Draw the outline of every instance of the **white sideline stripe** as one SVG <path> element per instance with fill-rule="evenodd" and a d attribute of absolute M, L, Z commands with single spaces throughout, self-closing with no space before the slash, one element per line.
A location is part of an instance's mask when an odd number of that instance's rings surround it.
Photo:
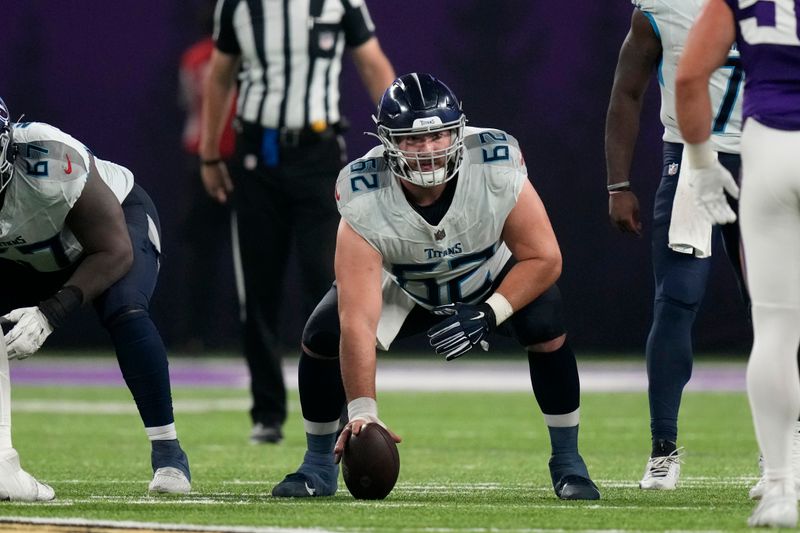
<path fill-rule="evenodd" d="M 378 389 L 385 391 L 466 391 L 529 392 L 531 388 L 527 362 L 523 356 L 519 360 L 471 361 L 467 359 L 447 362 L 436 358 L 426 359 L 382 360 L 379 356 L 376 376 Z M 593 360 L 583 360 L 577 353 L 582 392 L 639 392 L 648 390 L 644 355 L 638 360 L 608 362 Z M 696 361 L 693 366 L 692 378 L 686 387 L 686 391 L 745 391 L 745 362 L 737 361 L 732 363 Z M 104 369 L 119 372 L 115 358 L 73 358 L 44 356 L 25 360 L 20 365 L 62 369 L 57 377 L 43 378 L 40 384 L 77 385 L 92 385 L 83 379 L 80 383 L 71 382 L 69 372 L 96 372 Z M 199 361 L 176 358 L 169 362 L 175 388 L 176 377 L 180 372 L 201 369 L 206 372 L 213 372 L 218 368 L 221 375 L 228 376 L 229 385 L 214 385 L 244 390 L 250 387 L 249 373 L 242 358 L 210 358 Z M 286 358 L 283 365 L 283 372 L 287 388 L 297 391 L 297 359 Z M 11 372 L 13 381 L 14 368 L 12 364 Z M 70 365 L 63 369 L 67 359 Z"/>
<path fill-rule="evenodd" d="M 523 357 L 518 361 L 463 361 L 447 362 L 443 360 L 395 360 L 381 361 L 380 356 L 377 363 L 376 386 L 381 391 L 413 391 L 428 392 L 457 391 L 516 392 L 531 392 L 531 385 L 527 361 Z M 578 353 L 578 364 L 582 392 L 636 392 L 647 391 L 648 385 L 644 357 L 638 362 L 615 362 L 581 361 Z M 695 362 L 692 377 L 686 387 L 686 391 L 745 391 L 745 363 Z M 287 387 L 297 390 L 297 361 L 286 361 L 284 365 L 284 374 Z"/>
<path fill-rule="evenodd" d="M 111 414 L 129 414 L 138 412 L 135 405 L 132 401 L 122 402 L 109 402 L 46 400 L 12 400 L 12 408 L 14 412 L 55 413 Z M 235 399 L 203 400 L 177 400 L 173 402 L 174 410 L 183 413 L 200 413 L 222 411 L 245 411 L 250 408 L 250 399 Z"/>
<path fill-rule="evenodd" d="M 44 519 L 20 517 L 0 518 L 0 524 L 5 523 L 40 525 L 58 525 L 78 527 L 96 527 L 161 530 L 166 531 L 237 533 L 337 533 L 333 531 L 316 528 L 295 528 L 224 526 L 195 526 L 179 524 L 164 524 L 145 522 L 123 521 L 108 521 L 77 519 Z M 499 532 L 507 531 L 517 533 L 587 532 L 619 532 L 619 529 L 566 530 L 562 529 L 518 528 L 509 529 L 493 528 L 490 531 Z M 486 532 L 486 528 L 461 528 L 431 527 L 418 530 L 433 533 L 445 533 Z M 347 531 L 376 531 L 373 527 L 357 528 L 347 527 Z M 690 533 L 696 531 L 706 533 L 714 533 L 714 530 L 680 530 L 685 533 Z M 597 509 L 605 507 L 590 505 L 581 508 Z M 574 509 L 574 506 L 564 505 L 563 508 Z M 644 507 L 630 507 L 634 509 L 644 509 Z M 380 506 L 385 507 L 385 501 Z M 676 509 L 691 509 L 686 507 Z M 548 506 L 542 507 L 553 508 Z"/>
<path fill-rule="evenodd" d="M 41 525 L 51 525 L 81 527 L 97 527 L 158 530 L 167 531 L 238 533 L 279 533 L 283 532 L 300 533 L 333 533 L 332 531 L 315 528 L 289 528 L 267 527 L 225 526 L 207 526 L 128 521 L 93 520 L 74 518 L 39 518 L 17 517 L 1 517 L 0 523 L 7 523 Z"/>

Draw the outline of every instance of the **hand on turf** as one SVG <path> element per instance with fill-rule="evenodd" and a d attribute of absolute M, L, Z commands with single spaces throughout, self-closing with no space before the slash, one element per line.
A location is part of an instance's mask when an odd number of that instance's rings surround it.
<path fill-rule="evenodd" d="M 727 202 L 726 192 L 735 199 L 739 197 L 739 189 L 734 179 L 730 173 L 719 161 L 715 161 L 713 166 L 703 169 L 692 169 L 690 183 L 695 196 L 695 202 L 700 210 L 712 224 L 728 224 L 736 221 L 736 214 Z"/>
<path fill-rule="evenodd" d="M 430 328 L 427 333 L 431 346 L 435 348 L 437 354 L 444 355 L 447 361 L 457 358 L 470 350 L 476 345 L 481 345 L 485 348 L 483 340 L 494 330 L 496 323 L 494 312 L 488 304 L 473 305 L 458 303 L 437 306 L 432 310 L 433 314 L 450 317 Z"/>
<path fill-rule="evenodd" d="M 13 310 L 1 318 L 15 324 L 8 333 L 4 335 L 8 359 L 25 359 L 37 351 L 43 344 L 46 338 L 52 333 L 53 329 L 46 317 L 42 314 L 38 307 L 27 307 Z"/>

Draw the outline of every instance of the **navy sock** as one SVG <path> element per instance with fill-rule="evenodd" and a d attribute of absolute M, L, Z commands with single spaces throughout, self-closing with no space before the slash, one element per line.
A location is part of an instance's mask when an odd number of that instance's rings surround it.
<path fill-rule="evenodd" d="M 589 479 L 589 475 L 588 470 L 583 459 L 578 452 L 578 425 L 570 427 L 548 427 L 551 442 L 552 454 L 549 463 L 552 484 L 555 486 L 561 478 L 567 475 L 577 475 Z"/>
<path fill-rule="evenodd" d="M 172 467 L 177 468 L 183 472 L 189 481 L 191 481 L 191 477 L 188 460 L 186 455 L 181 448 L 178 439 L 172 440 L 161 440 L 151 441 L 152 446 L 151 453 L 151 465 L 154 472 L 159 468 L 166 467 Z"/>
<path fill-rule="evenodd" d="M 550 438 L 552 453 L 553 455 L 562 454 L 578 453 L 578 425 L 570 427 L 548 427 Z"/>
<path fill-rule="evenodd" d="M 174 422 L 168 366 L 166 350 L 159 333 L 147 312 L 142 310 L 130 312 L 118 318 L 107 326 L 112 338 L 121 371 L 127 385 L 135 401 L 145 427 L 165 426 Z"/>
<path fill-rule="evenodd" d="M 336 433 L 334 433 L 323 435 L 315 435 L 306 433 L 307 447 L 309 452 L 320 455 L 328 455 L 333 456 L 333 451 L 336 440 Z"/>

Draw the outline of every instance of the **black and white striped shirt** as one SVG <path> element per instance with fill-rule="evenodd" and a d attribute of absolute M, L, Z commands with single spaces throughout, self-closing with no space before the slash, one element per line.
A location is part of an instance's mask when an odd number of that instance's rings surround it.
<path fill-rule="evenodd" d="M 345 46 L 357 47 L 367 41 L 375 31 L 364 0 L 218 0 L 215 15 L 214 41 L 221 52 L 242 57 L 242 68 L 239 74 L 239 94 L 237 104 L 237 116 L 245 122 L 258 124 L 264 127 L 298 129 L 308 126 L 316 127 L 339 122 L 339 79 L 342 57 Z"/>

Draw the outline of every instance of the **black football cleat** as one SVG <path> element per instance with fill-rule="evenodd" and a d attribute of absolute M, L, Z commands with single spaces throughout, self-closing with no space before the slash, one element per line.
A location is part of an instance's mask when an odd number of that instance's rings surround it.
<path fill-rule="evenodd" d="M 329 472 L 321 473 L 316 473 L 300 471 L 293 473 L 287 475 L 281 482 L 274 486 L 271 492 L 272 496 L 282 498 L 286 497 L 301 498 L 313 497 L 332 496 L 337 492 L 338 464 L 336 467 Z"/>
<path fill-rule="evenodd" d="M 270 425 L 258 422 L 253 425 L 250 437 L 250 442 L 253 444 L 277 444 L 284 438 L 279 424 Z"/>
<path fill-rule="evenodd" d="M 563 477 L 555 484 L 554 489 L 557 496 L 563 500 L 600 500 L 600 493 L 597 486 L 588 478 L 582 476 L 571 474 Z"/>

